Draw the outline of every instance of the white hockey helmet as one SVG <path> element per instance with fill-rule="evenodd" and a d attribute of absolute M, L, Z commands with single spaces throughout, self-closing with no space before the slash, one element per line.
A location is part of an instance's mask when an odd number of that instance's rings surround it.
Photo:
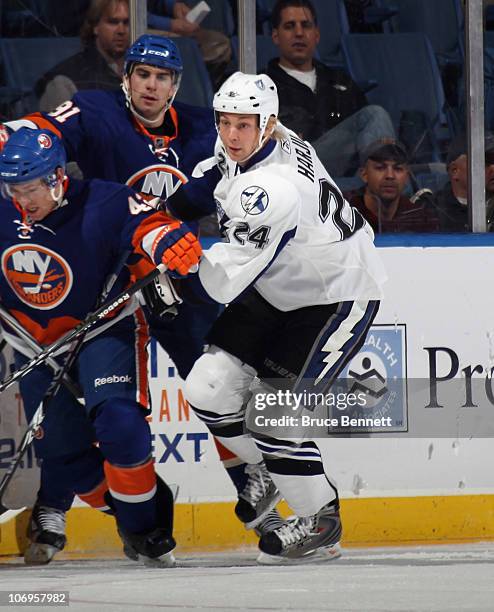
<path fill-rule="evenodd" d="M 256 151 L 261 148 L 265 129 L 271 116 L 278 117 L 279 103 L 276 85 L 267 74 L 246 74 L 239 71 L 229 77 L 214 96 L 213 103 L 216 125 L 219 123 L 219 113 L 252 114 L 258 115 L 260 132 L 259 144 Z"/>

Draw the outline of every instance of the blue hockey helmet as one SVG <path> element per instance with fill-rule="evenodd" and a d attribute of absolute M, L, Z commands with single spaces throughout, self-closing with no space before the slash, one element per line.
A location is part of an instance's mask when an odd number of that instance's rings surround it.
<path fill-rule="evenodd" d="M 129 75 L 133 64 L 137 63 L 146 64 L 160 68 L 169 69 L 180 75 L 183 70 L 183 63 L 178 48 L 171 39 L 161 36 L 144 34 L 137 39 L 128 49 L 125 56 L 124 73 Z"/>
<path fill-rule="evenodd" d="M 39 178 L 45 179 L 51 187 L 52 178 L 58 167 L 65 169 L 66 163 L 66 153 L 61 141 L 54 133 L 48 130 L 33 129 L 22 127 L 10 136 L 0 155 L 0 181 L 7 185 L 27 182 Z"/>

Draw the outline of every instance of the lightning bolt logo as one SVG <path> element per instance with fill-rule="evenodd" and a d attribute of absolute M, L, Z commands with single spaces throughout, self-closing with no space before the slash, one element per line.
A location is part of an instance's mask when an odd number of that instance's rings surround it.
<path fill-rule="evenodd" d="M 349 314 L 342 322 L 337 330 L 331 334 L 320 351 L 327 354 L 321 361 L 326 364 L 315 380 L 314 385 L 317 385 L 341 358 L 346 353 L 341 349 L 355 336 L 353 331 L 357 323 L 361 320 L 365 313 L 367 302 L 354 302 L 351 310 Z"/>
<path fill-rule="evenodd" d="M 246 213 L 252 215 L 258 215 L 265 211 L 268 205 L 269 197 L 265 190 L 257 186 L 253 186 L 243 190 L 241 197 L 241 206 Z"/>

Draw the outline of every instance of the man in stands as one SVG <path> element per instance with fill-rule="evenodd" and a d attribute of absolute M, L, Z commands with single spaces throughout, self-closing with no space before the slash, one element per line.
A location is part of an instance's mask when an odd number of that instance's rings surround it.
<path fill-rule="evenodd" d="M 280 120 L 302 138 L 312 144 L 325 167 L 332 176 L 337 177 L 353 174 L 358 169 L 358 153 L 374 140 L 384 137 L 394 137 L 395 133 L 391 119 L 385 109 L 375 105 L 367 105 L 365 97 L 354 82 L 342 71 L 329 68 L 314 58 L 320 36 L 315 9 L 310 0 L 278 0 L 272 11 L 272 39 L 279 49 L 280 57 L 271 59 L 266 72 L 274 81 L 278 89 L 280 102 Z"/>
<path fill-rule="evenodd" d="M 467 154 L 468 148 L 465 134 L 461 134 L 452 141 L 449 148 L 446 161 L 449 181 L 442 190 L 437 191 L 434 195 L 434 202 L 437 207 L 442 231 L 449 232 L 470 232 L 470 225 L 468 207 L 468 161 Z M 485 179 L 487 223 L 489 231 L 493 229 L 494 216 L 494 134 L 488 133 L 485 138 L 484 144 L 485 154 Z"/>
<path fill-rule="evenodd" d="M 40 110 L 50 111 L 72 97 L 78 90 L 89 89 L 118 90 L 120 86 L 123 73 L 124 59 L 130 40 L 128 0 L 93 0 L 91 4 L 82 27 L 80 36 L 83 47 L 82 51 L 64 60 L 51 69 L 37 82 L 35 90 L 40 100 Z"/>
<path fill-rule="evenodd" d="M 431 232 L 439 230 L 439 223 L 434 209 L 426 198 L 408 199 L 403 193 L 409 180 L 408 155 L 404 145 L 394 139 L 381 139 L 373 143 L 362 153 L 360 175 L 365 184 L 363 188 L 346 196 L 351 205 L 358 209 L 376 232 Z"/>

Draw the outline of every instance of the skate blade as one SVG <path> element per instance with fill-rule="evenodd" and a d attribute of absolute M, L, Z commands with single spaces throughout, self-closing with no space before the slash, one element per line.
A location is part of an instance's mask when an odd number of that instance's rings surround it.
<path fill-rule="evenodd" d="M 266 516 L 278 503 L 282 498 L 281 493 L 278 492 L 276 496 L 272 500 L 262 513 L 253 520 L 244 524 L 245 528 L 248 530 L 255 528 Z"/>
<path fill-rule="evenodd" d="M 341 548 L 339 543 L 329 546 L 316 549 L 300 557 L 289 557 L 277 555 L 271 555 L 261 551 L 256 560 L 259 565 L 296 565 L 316 563 L 325 563 L 336 559 L 341 556 Z"/>
<path fill-rule="evenodd" d="M 172 568 L 176 566 L 176 559 L 171 551 L 164 554 L 159 557 L 155 558 L 151 558 L 140 554 L 138 556 L 138 561 L 142 562 L 146 567 L 159 568 Z"/>
<path fill-rule="evenodd" d="M 60 550 L 52 545 L 40 543 L 31 543 L 24 553 L 24 561 L 26 565 L 44 565 L 49 563 Z"/>
<path fill-rule="evenodd" d="M 124 543 L 123 551 L 124 555 L 130 560 L 137 562 L 139 560 L 139 556 L 134 550 L 134 549 L 129 546 L 125 544 Z"/>

